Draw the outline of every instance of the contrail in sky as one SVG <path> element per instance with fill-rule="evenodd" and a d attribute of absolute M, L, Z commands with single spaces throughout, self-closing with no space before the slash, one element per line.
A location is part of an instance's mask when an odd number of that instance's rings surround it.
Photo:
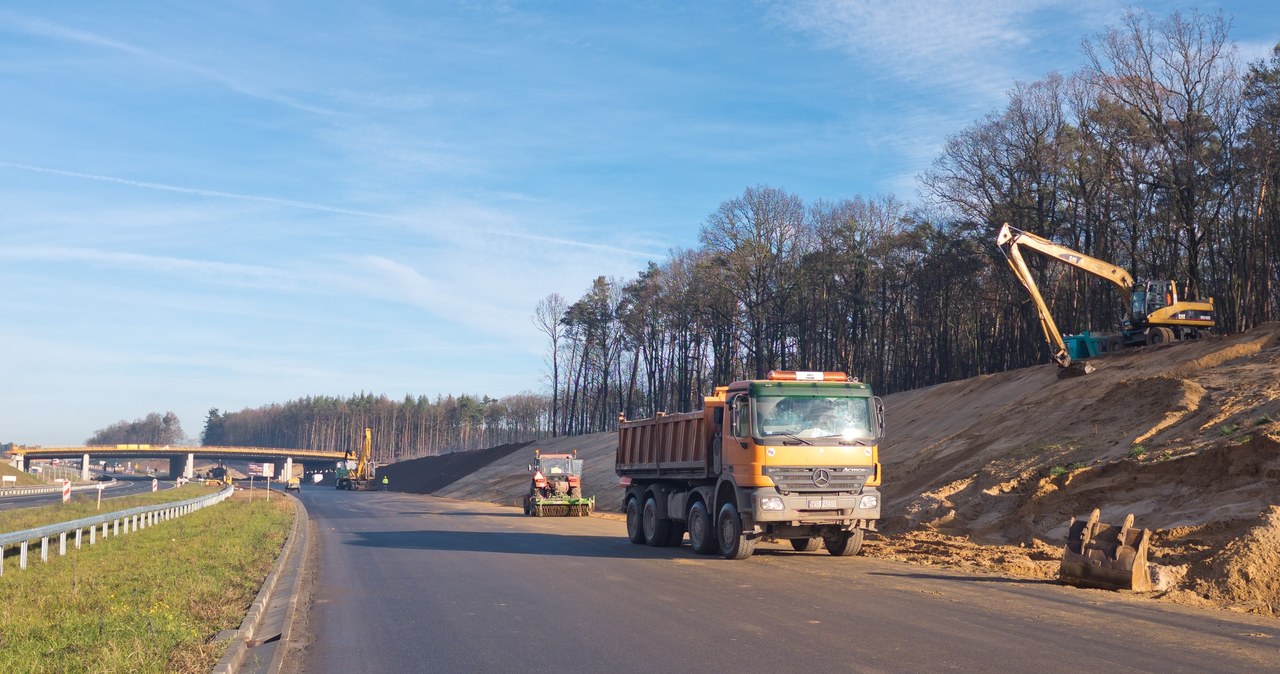
<path fill-rule="evenodd" d="M 418 221 L 407 218 L 372 212 L 348 209 L 309 202 L 170 185 L 37 166 L 0 160 L 0 167 L 16 169 L 31 172 L 90 180 L 140 188 L 206 197 L 257 202 L 315 211 L 339 214 L 395 222 L 413 224 Z M 555 237 L 500 230 L 480 229 L 473 228 L 472 231 L 483 234 L 589 249 L 647 259 L 665 259 L 666 255 L 658 255 L 611 246 Z"/>

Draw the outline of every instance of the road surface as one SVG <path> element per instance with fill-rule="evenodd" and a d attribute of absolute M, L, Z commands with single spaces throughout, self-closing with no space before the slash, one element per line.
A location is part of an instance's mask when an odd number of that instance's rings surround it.
<path fill-rule="evenodd" d="M 963 574 L 862 557 L 842 558 L 762 544 L 750 560 L 736 561 L 694 555 L 687 546 L 655 549 L 628 543 L 622 521 L 595 518 L 527 518 L 520 509 L 391 492 L 348 492 L 314 486 L 301 494 L 311 516 L 316 572 L 306 629 L 312 639 L 294 670 L 314 674 L 366 671 L 568 672 L 794 672 L 809 671 L 916 672 L 959 671 L 1253 672 L 1280 671 L 1280 621 L 1222 611 L 1198 610 L 1106 591 L 1069 588 L 1045 582 Z"/>

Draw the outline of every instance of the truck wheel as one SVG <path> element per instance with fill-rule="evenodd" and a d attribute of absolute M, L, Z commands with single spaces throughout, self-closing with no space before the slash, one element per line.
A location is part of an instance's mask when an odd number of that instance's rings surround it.
<path fill-rule="evenodd" d="M 756 542 L 744 533 L 740 515 L 734 503 L 726 503 L 720 510 L 717 523 L 718 541 L 719 550 L 722 556 L 727 559 L 740 560 L 748 558 L 753 554 Z"/>
<path fill-rule="evenodd" d="M 701 501 L 695 501 L 690 508 L 687 519 L 690 544 L 692 549 L 696 554 L 707 555 L 718 553 L 718 542 L 716 536 L 716 529 L 705 504 Z"/>
<path fill-rule="evenodd" d="M 651 495 L 646 498 L 642 513 L 642 525 L 645 543 L 652 547 L 663 547 L 669 545 L 670 527 L 670 520 L 660 518 L 657 513 L 656 499 Z"/>
<path fill-rule="evenodd" d="M 678 521 L 668 520 L 670 524 L 668 532 L 668 536 L 666 545 L 670 547 L 679 547 L 683 542 L 685 530 Z"/>
<path fill-rule="evenodd" d="M 813 552 L 818 550 L 821 544 L 821 539 L 816 537 L 810 538 L 798 538 L 790 539 L 790 543 L 794 550 L 800 552 Z"/>
<path fill-rule="evenodd" d="M 626 523 L 628 538 L 632 544 L 641 544 L 645 542 L 641 519 L 642 521 L 642 514 L 638 499 L 635 496 L 627 499 L 625 514 L 626 512 Z"/>
<path fill-rule="evenodd" d="M 1112 335 L 1107 338 L 1105 351 L 1109 353 L 1113 353 L 1121 351 L 1125 348 L 1126 344 L 1124 338 L 1120 335 Z"/>
<path fill-rule="evenodd" d="M 854 529 L 850 531 L 840 531 L 822 538 L 831 556 L 849 556 L 856 555 L 861 549 L 864 536 L 863 529 Z"/>

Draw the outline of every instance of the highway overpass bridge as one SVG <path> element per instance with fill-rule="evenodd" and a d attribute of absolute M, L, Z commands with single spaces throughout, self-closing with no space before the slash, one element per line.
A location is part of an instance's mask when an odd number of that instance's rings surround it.
<path fill-rule="evenodd" d="M 331 467 L 346 456 L 343 451 L 325 450 L 251 447 L 204 447 L 164 446 L 140 444 L 122 444 L 111 446 L 64 447 L 14 447 L 10 453 L 13 466 L 25 471 L 26 463 L 33 459 L 81 459 L 81 478 L 88 481 L 90 461 L 100 459 L 113 460 L 160 458 L 169 460 L 171 477 L 183 476 L 193 478 L 195 459 L 244 460 L 275 464 L 280 467 L 275 475 L 287 475 L 293 462 L 306 462 Z"/>

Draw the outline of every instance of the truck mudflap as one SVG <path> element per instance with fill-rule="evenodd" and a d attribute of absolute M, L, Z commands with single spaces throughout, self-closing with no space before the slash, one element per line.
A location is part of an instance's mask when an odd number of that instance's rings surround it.
<path fill-rule="evenodd" d="M 1144 592 L 1153 589 L 1148 570 L 1147 559 L 1151 530 L 1133 528 L 1134 517 L 1131 512 L 1120 527 L 1099 522 L 1100 510 L 1094 509 L 1086 522 L 1072 517 L 1059 572 L 1059 581 L 1072 586 Z"/>
<path fill-rule="evenodd" d="M 860 493 L 821 493 L 815 492 L 783 494 L 772 488 L 756 489 L 752 494 L 750 520 L 764 527 L 775 523 L 792 523 L 800 525 L 819 524 L 846 524 L 852 526 L 862 521 L 877 521 L 880 516 L 880 494 L 876 488 L 863 488 Z"/>

